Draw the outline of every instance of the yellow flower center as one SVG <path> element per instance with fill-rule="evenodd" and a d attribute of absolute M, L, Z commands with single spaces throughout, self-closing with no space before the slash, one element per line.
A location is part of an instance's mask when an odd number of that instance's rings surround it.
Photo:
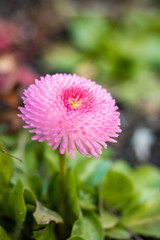
<path fill-rule="evenodd" d="M 73 100 L 71 103 L 71 106 L 75 108 L 78 108 L 80 104 L 80 102 L 78 101 Z"/>
<path fill-rule="evenodd" d="M 78 96 L 76 99 L 70 99 L 69 102 L 73 108 L 78 108 L 81 104 L 79 98 L 78 100 Z"/>

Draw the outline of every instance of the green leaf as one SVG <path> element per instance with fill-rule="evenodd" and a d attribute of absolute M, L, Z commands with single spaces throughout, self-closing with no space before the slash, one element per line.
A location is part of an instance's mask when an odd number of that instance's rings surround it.
<path fill-rule="evenodd" d="M 49 222 L 53 221 L 57 223 L 62 223 L 63 221 L 60 215 L 57 213 L 45 207 L 39 202 L 37 200 L 37 206 L 35 212 L 34 211 L 33 215 L 37 224 L 41 225 L 45 225 L 50 223 Z"/>
<path fill-rule="evenodd" d="M 78 236 L 88 240 L 103 240 L 103 229 L 100 221 L 97 215 L 93 213 L 87 213 L 76 221 L 73 226 L 72 232 L 72 236 Z"/>
<path fill-rule="evenodd" d="M 0 202 L 2 201 L 3 195 L 2 195 L 6 190 L 6 188 L 9 184 L 13 174 L 13 162 L 11 158 L 12 157 L 10 157 L 5 153 L 1 151 L 1 149 L 6 151 L 6 150 L 2 144 L 0 142 L 0 149 L 1 147 L 0 152 Z"/>
<path fill-rule="evenodd" d="M 86 239 L 78 236 L 74 236 L 67 239 L 68 240 L 86 240 Z"/>
<path fill-rule="evenodd" d="M 42 197 L 43 187 L 43 181 L 41 176 L 39 172 L 35 171 L 30 173 L 27 175 L 27 185 L 24 185 L 33 191 L 38 198 L 41 198 Z"/>
<path fill-rule="evenodd" d="M 132 171 L 132 169 L 127 162 L 122 160 L 117 160 L 119 161 L 115 161 L 112 165 L 112 169 L 119 172 L 124 173 L 126 175 L 130 174 Z"/>
<path fill-rule="evenodd" d="M 101 214 L 100 218 L 104 229 L 109 229 L 114 227 L 118 222 L 118 218 L 112 214 L 111 214 L 107 212 L 104 212 L 104 210 Z"/>
<path fill-rule="evenodd" d="M 0 226 L 0 240 L 11 240 L 11 239 L 8 235 L 6 231 Z"/>
<path fill-rule="evenodd" d="M 58 172 L 59 168 L 59 153 L 57 151 L 53 151 L 53 149 L 47 144 L 45 144 L 44 147 L 45 147 L 44 150 L 44 157 L 46 161 L 47 161 L 52 172 L 52 173 L 54 172 Z"/>
<path fill-rule="evenodd" d="M 160 227 L 159 229 L 160 221 L 160 195 L 158 192 L 157 196 L 155 196 L 148 200 L 143 204 L 133 210 L 129 213 L 122 217 L 122 221 L 124 225 L 125 225 L 130 229 L 135 232 L 143 235 L 155 237 L 160 238 Z"/>
<path fill-rule="evenodd" d="M 146 187 L 148 188 L 155 189 L 159 190 L 160 186 L 160 171 L 156 166 L 148 165 L 144 165 L 146 166 L 141 166 L 137 168 L 132 172 L 131 176 L 135 185 L 138 187 L 136 188 L 142 188 Z M 147 175 L 147 179 L 146 177 Z"/>
<path fill-rule="evenodd" d="M 54 173 L 49 182 L 48 189 L 47 193 L 48 197 L 50 203 L 52 208 L 55 209 L 59 209 L 60 200 L 61 198 L 61 194 L 62 194 L 59 185 L 60 187 L 60 182 L 59 175 L 56 171 L 56 173 Z"/>
<path fill-rule="evenodd" d="M 68 169 L 67 173 L 65 174 L 64 185 L 64 197 L 61 190 L 61 185 L 59 173 L 55 173 L 51 179 L 48 188 L 48 196 L 50 203 L 50 204 L 53 209 L 57 209 L 63 216 L 64 213 L 67 217 L 68 224 L 71 224 L 71 226 L 77 217 L 79 217 L 80 211 L 79 201 L 78 198 L 77 181 L 75 169 L 74 168 L 72 169 Z M 65 211 L 62 209 L 63 199 L 65 199 Z"/>
<path fill-rule="evenodd" d="M 80 207 L 85 210 L 94 210 L 98 207 L 96 205 L 97 199 L 96 192 L 94 188 L 92 187 L 90 187 L 84 184 L 81 184 L 78 189 L 78 193 L 79 199 Z"/>
<path fill-rule="evenodd" d="M 46 69 L 51 70 L 55 69 L 60 71 L 69 72 L 73 71 L 73 70 L 76 66 L 76 65 L 84 60 L 83 56 L 81 52 L 74 49 L 74 48 L 64 45 L 60 45 L 55 48 L 56 47 L 51 47 L 48 52 L 47 50 L 44 56 L 44 64 L 46 68 Z"/>
<path fill-rule="evenodd" d="M 31 191 L 32 190 L 27 189 L 24 189 L 24 195 L 25 203 L 28 204 L 36 206 L 36 199 L 34 195 Z"/>
<path fill-rule="evenodd" d="M 20 180 L 19 180 L 15 186 L 14 186 L 13 190 L 9 191 L 6 196 L 6 202 L 4 202 L 4 210 L 9 217 L 14 220 L 19 228 L 20 228 L 25 220 L 27 211 L 25 203 L 23 194 L 24 192 L 23 185 Z"/>
<path fill-rule="evenodd" d="M 133 192 L 129 198 L 129 199 L 126 200 L 126 205 L 125 203 L 122 210 L 123 214 L 127 214 L 128 213 L 134 209 L 138 207 L 144 203 L 149 199 L 153 197 L 157 197 L 156 196 L 158 192 L 158 190 L 145 188 L 140 188 L 142 189 L 138 189 Z"/>
<path fill-rule="evenodd" d="M 36 199 L 34 195 L 29 189 L 25 189 L 24 192 L 24 198 L 26 206 L 28 211 L 33 212 L 35 211 L 36 205 Z"/>
<path fill-rule="evenodd" d="M 77 164 L 76 169 L 77 169 L 78 177 L 80 182 L 83 182 L 90 186 L 94 186 L 99 184 L 105 176 L 111 164 L 111 162 L 107 159 L 105 159 L 102 155 L 100 159 L 94 158 L 96 157 L 91 157 L 87 159 L 86 158 L 82 158 Z"/>
<path fill-rule="evenodd" d="M 106 173 L 108 170 L 111 164 L 111 163 L 108 159 L 107 161 L 105 160 L 101 160 L 101 159 L 98 161 L 92 161 L 92 164 L 90 164 L 90 173 L 87 178 L 85 182 L 87 182 L 85 183 L 91 186 L 94 186 L 98 184 L 99 184 L 106 174 Z"/>
<path fill-rule="evenodd" d="M 75 220 L 78 216 L 79 218 L 80 210 L 79 202 L 78 198 L 77 181 L 75 169 L 67 169 L 67 171 L 64 177 L 64 191 L 62 191 L 61 185 L 62 183 L 60 179 L 60 174 L 58 173 L 54 174 L 50 181 L 48 189 L 48 195 L 51 207 L 54 209 L 57 209 L 58 212 L 61 213 L 64 218 L 67 217 L 67 221 L 69 225 L 72 225 Z M 65 209 L 62 208 L 65 203 Z"/>
<path fill-rule="evenodd" d="M 36 231 L 33 232 L 33 239 L 38 240 L 56 240 L 55 233 L 54 235 L 53 228 L 53 224 L 49 223 L 51 224 L 49 224 L 44 228 L 40 230 Z"/>
<path fill-rule="evenodd" d="M 124 174 L 114 170 L 109 170 L 102 186 L 102 197 L 111 207 L 116 208 L 121 208 L 125 202 L 126 201 L 133 191 L 133 184 L 130 178 Z"/>
<path fill-rule="evenodd" d="M 68 218 L 72 218 L 73 215 L 74 222 L 75 218 L 79 217 L 80 212 L 78 196 L 77 191 L 77 181 L 76 176 L 75 169 L 71 170 L 72 169 L 68 169 L 68 171 L 65 177 L 65 185 L 66 203 L 66 207 L 68 214 Z"/>
<path fill-rule="evenodd" d="M 105 231 L 105 236 L 115 239 L 120 239 L 124 240 L 126 239 L 130 239 L 130 233 L 125 229 L 120 226 L 117 226 L 112 229 L 108 230 Z"/>
<path fill-rule="evenodd" d="M 70 31 L 72 35 L 72 38 L 76 45 L 83 50 L 93 51 L 97 51 L 97 49 L 103 39 L 105 33 L 106 33 L 108 26 L 107 27 L 107 22 L 105 19 L 98 17 L 99 18 L 91 17 L 77 17 L 79 18 L 74 18 L 70 23 Z"/>
<path fill-rule="evenodd" d="M 155 166 L 149 165 L 142 165 L 144 166 L 140 166 L 130 172 L 130 176 L 135 187 L 135 191 L 133 193 L 130 197 L 128 201 L 125 205 L 123 209 L 123 214 L 126 213 L 130 212 L 132 209 L 136 208 L 144 203 L 149 199 L 156 197 L 157 193 L 159 192 L 160 184 L 160 173 L 159 169 Z M 147 175 L 147 179 L 146 177 Z"/>

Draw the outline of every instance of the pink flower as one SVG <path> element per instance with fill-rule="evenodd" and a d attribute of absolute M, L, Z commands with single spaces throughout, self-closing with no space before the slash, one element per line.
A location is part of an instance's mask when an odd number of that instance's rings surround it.
<path fill-rule="evenodd" d="M 31 140 L 38 140 L 41 142 L 47 140 L 49 145 L 52 145 L 53 150 L 59 146 L 59 150 L 61 154 L 64 154 L 67 148 L 73 159 L 75 156 L 75 149 L 77 148 L 80 153 L 88 157 L 92 155 L 98 158 L 102 151 L 102 146 L 107 148 L 106 141 L 117 142 L 111 137 L 118 137 L 117 133 L 121 131 L 119 127 L 120 123 L 118 108 L 115 104 L 115 101 L 108 92 L 99 85 L 92 81 L 76 75 L 64 74 L 57 74 L 53 75 L 47 75 L 39 80 L 35 80 L 35 84 L 32 84 L 24 93 L 25 97 L 23 97 L 24 107 L 19 108 L 22 114 L 18 114 L 26 123 L 28 125 L 23 127 L 33 129 L 29 131 L 36 134 Z"/>
<path fill-rule="evenodd" d="M 22 40 L 20 36 L 19 26 L 16 24 L 10 21 L 2 19 L 0 19 L 0 51 L 4 52 L 9 50 L 9 51 L 15 47 L 15 45 L 19 45 Z"/>

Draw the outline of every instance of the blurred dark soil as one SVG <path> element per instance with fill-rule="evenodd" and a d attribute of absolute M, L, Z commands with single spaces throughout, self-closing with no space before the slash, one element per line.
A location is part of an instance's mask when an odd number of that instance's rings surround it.
<path fill-rule="evenodd" d="M 117 143 L 112 145 L 112 146 L 115 150 L 116 154 L 116 158 L 124 159 L 126 160 L 133 166 L 146 163 L 152 163 L 158 166 L 160 166 L 160 117 L 159 115 L 153 116 L 148 115 L 142 111 L 138 110 L 133 107 L 134 108 L 120 108 L 121 114 L 121 122 L 122 134 L 121 132 Z M 133 136 L 136 130 L 141 128 L 145 128 L 152 132 L 152 134 L 155 140 L 152 145 L 150 149 L 150 153 L 148 159 L 145 159 L 142 161 L 137 157 L 135 151 L 134 151 L 132 142 Z"/>

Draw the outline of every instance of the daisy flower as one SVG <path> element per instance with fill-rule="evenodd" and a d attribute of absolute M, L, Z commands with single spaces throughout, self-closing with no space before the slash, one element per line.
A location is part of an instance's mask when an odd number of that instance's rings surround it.
<path fill-rule="evenodd" d="M 41 142 L 47 140 L 49 145 L 52 145 L 53 150 L 59 147 L 60 154 L 64 154 L 67 149 L 73 159 L 74 158 L 76 149 L 82 154 L 88 157 L 91 155 L 98 157 L 102 152 L 102 147 L 107 148 L 106 142 L 117 142 L 113 138 L 118 136 L 117 133 L 121 132 L 119 127 L 120 123 L 118 108 L 115 104 L 115 102 L 110 93 L 108 93 L 106 89 L 92 81 L 76 75 L 64 74 L 56 74 L 54 75 L 47 75 L 39 80 L 35 80 L 35 84 L 30 85 L 28 89 L 24 93 L 25 96 L 23 97 L 24 107 L 19 108 L 21 112 L 18 116 L 22 118 L 26 123 L 25 128 L 29 128 L 31 132 L 36 134 L 32 138 L 32 140 L 37 140 Z"/>

